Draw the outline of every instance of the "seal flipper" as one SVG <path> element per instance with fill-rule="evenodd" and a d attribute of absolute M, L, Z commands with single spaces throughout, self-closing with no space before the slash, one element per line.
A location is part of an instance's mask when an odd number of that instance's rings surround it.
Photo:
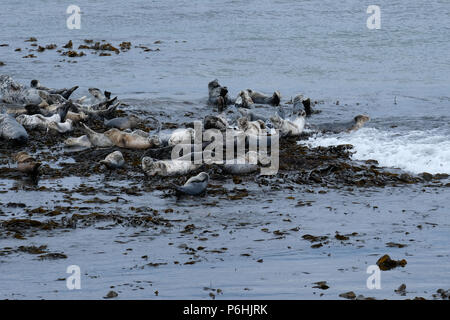
<path fill-rule="evenodd" d="M 72 105 L 71 101 L 69 101 L 64 104 L 64 105 L 59 108 L 58 109 L 58 113 L 60 116 L 60 122 L 65 122 L 66 120 L 67 114 Z"/>
<path fill-rule="evenodd" d="M 79 88 L 79 86 L 75 86 L 73 87 L 70 89 L 69 89 L 63 93 L 61 94 L 66 100 L 69 99 L 69 98 L 73 92 Z"/>
<path fill-rule="evenodd" d="M 312 113 L 311 102 L 310 98 L 308 98 L 304 100 L 303 99 L 302 103 L 304 107 L 304 109 L 306 113 L 306 117 L 312 116 L 311 115 Z"/>

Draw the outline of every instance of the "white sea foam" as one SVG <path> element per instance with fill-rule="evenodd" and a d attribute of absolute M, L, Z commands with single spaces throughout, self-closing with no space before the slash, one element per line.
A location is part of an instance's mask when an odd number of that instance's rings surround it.
<path fill-rule="evenodd" d="M 363 128 L 355 132 L 349 134 L 345 133 L 334 135 L 318 135 L 309 139 L 306 143 L 312 147 L 350 144 L 354 146 L 352 156 L 354 160 L 366 160 L 373 159 L 378 161 L 381 166 L 399 168 L 414 173 L 428 172 L 433 174 L 440 173 L 450 174 L 450 140 L 449 136 L 443 133 L 441 129 L 436 129 L 421 131 L 418 130 L 406 132 L 394 131 L 384 131 L 374 128 Z"/>

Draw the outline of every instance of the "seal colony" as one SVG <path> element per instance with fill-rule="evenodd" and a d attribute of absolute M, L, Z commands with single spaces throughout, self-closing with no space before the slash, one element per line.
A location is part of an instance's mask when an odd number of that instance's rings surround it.
<path fill-rule="evenodd" d="M 109 149 L 108 153 L 97 159 L 96 163 L 110 170 L 126 170 L 138 163 L 130 163 L 128 157 L 122 153 L 126 150 L 140 153 L 139 169 L 149 177 L 156 176 L 166 177 L 191 175 L 201 170 L 201 172 L 187 180 L 183 186 L 167 185 L 179 194 L 197 195 L 205 194 L 212 169 L 225 175 L 241 175 L 261 173 L 274 163 L 279 151 L 274 149 L 280 144 L 295 144 L 308 126 L 306 119 L 314 114 L 310 99 L 298 93 L 291 103 L 283 103 L 280 91 L 276 90 L 271 94 L 264 94 L 251 89 L 239 90 L 235 98 L 231 98 L 227 87 L 221 85 L 217 79 L 208 83 L 208 96 L 209 114 L 198 121 L 201 125 L 189 123 L 168 132 L 161 132 L 161 123 L 156 119 L 157 127 L 147 127 L 148 121 L 133 114 L 127 114 L 117 108 L 123 104 L 109 92 L 94 88 L 88 88 L 89 95 L 76 99 L 69 99 L 78 87 L 55 89 L 44 87 L 38 79 L 31 80 L 29 88 L 18 83 L 7 75 L 0 75 L 0 91 L 2 100 L 5 104 L 0 119 L 0 129 L 1 139 L 11 145 L 17 153 L 15 160 L 18 164 L 18 172 L 37 175 L 42 168 L 41 163 L 23 150 L 29 142 L 29 133 L 40 132 L 52 136 L 54 141 L 66 152 L 75 156 L 93 150 Z M 338 133 L 358 130 L 369 120 L 369 116 L 359 115 L 349 122 L 309 126 L 310 130 Z M 260 115 L 257 108 L 261 104 L 273 109 L 272 116 L 266 117 Z M 217 146 L 222 148 L 219 153 Z"/>

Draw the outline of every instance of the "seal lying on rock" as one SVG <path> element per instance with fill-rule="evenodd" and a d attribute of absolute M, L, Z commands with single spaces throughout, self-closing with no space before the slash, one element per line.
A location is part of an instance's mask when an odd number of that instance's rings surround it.
<path fill-rule="evenodd" d="M 371 119 L 367 116 L 363 115 L 357 115 L 352 121 L 339 123 L 326 123 L 314 125 L 310 125 L 311 129 L 319 131 L 326 133 L 333 133 L 348 132 L 355 131 L 361 128 L 366 122 L 370 120 Z"/>
<path fill-rule="evenodd" d="M 40 91 L 33 88 L 25 88 L 20 84 L 14 81 L 10 76 L 6 75 L 0 75 L 0 92 L 2 99 L 5 103 L 16 104 L 39 104 L 43 101 L 39 93 Z"/>
<path fill-rule="evenodd" d="M 194 164 L 193 162 L 184 160 L 155 160 L 149 157 L 142 157 L 142 168 L 145 173 L 150 176 L 159 175 L 163 176 L 182 175 L 186 174 L 199 168 L 202 164 Z"/>
<path fill-rule="evenodd" d="M 250 89 L 245 90 L 247 91 L 253 103 L 264 104 L 269 104 L 274 106 L 278 106 L 280 103 L 281 99 L 281 95 L 279 91 L 275 91 L 272 96 L 267 96 L 261 93 L 254 91 Z"/>
<path fill-rule="evenodd" d="M 115 146 L 123 148 L 138 150 L 146 149 L 150 148 L 159 147 L 161 144 L 159 137 L 155 135 L 151 135 L 141 130 L 136 130 L 130 133 L 126 132 L 114 128 L 105 132 L 104 134 Z"/>
<path fill-rule="evenodd" d="M 251 108 L 254 103 L 254 102 L 250 96 L 249 91 L 247 90 L 241 90 L 238 94 L 236 99 L 235 102 L 235 106 L 239 108 Z"/>
<path fill-rule="evenodd" d="M 69 138 L 64 141 L 65 146 L 69 148 L 89 148 L 93 147 L 93 145 L 86 134 L 77 138 L 72 138 L 74 137 Z"/>
<path fill-rule="evenodd" d="M 56 94 L 60 95 L 67 100 L 76 89 L 78 89 L 78 86 L 75 86 L 69 89 L 64 88 L 62 89 L 52 89 L 42 86 L 38 80 L 31 80 L 30 87 L 39 90 L 48 92 L 50 94 Z"/>
<path fill-rule="evenodd" d="M 209 176 L 206 172 L 202 172 L 197 175 L 193 177 L 189 178 L 183 186 L 179 186 L 173 185 L 176 190 L 180 193 L 190 195 L 199 195 L 205 192 L 207 188 L 209 180 Z"/>
<path fill-rule="evenodd" d="M 114 146 L 114 144 L 106 135 L 102 133 L 98 133 L 88 127 L 87 127 L 83 122 L 82 127 L 92 145 L 96 147 L 110 147 Z"/>
<path fill-rule="evenodd" d="M 15 118 L 7 114 L 0 114 L 0 138 L 1 138 L 10 142 L 20 144 L 28 142 L 28 136 L 27 132 L 23 126 L 17 122 Z"/>
<path fill-rule="evenodd" d="M 105 159 L 100 161 L 100 163 L 105 165 L 106 166 L 111 169 L 114 169 L 121 168 L 125 163 L 124 157 L 120 151 L 115 151 L 107 155 Z"/>
<path fill-rule="evenodd" d="M 294 120 L 286 120 L 281 118 L 280 116 L 276 115 L 270 118 L 271 121 L 275 128 L 279 130 L 281 136 L 296 136 L 300 135 L 303 131 L 305 126 L 305 113 L 302 109 Z"/>
<path fill-rule="evenodd" d="M 20 172 L 32 175 L 36 175 L 38 174 L 38 170 L 41 165 L 41 163 L 37 161 L 27 153 L 23 151 L 22 152 L 18 152 L 14 157 L 14 159 L 17 163 L 17 168 Z"/>
<path fill-rule="evenodd" d="M 137 116 L 131 115 L 127 117 L 118 117 L 113 119 L 107 120 L 105 118 L 104 123 L 106 127 L 121 129 L 119 130 L 133 129 L 137 127 L 140 123 L 141 121 Z"/>
<path fill-rule="evenodd" d="M 17 117 L 17 121 L 25 127 L 31 130 L 38 128 L 47 130 L 49 129 L 54 130 L 61 133 L 69 132 L 73 130 L 73 125 L 72 120 L 68 119 L 61 122 L 61 117 L 59 113 L 49 117 L 45 117 L 39 114 L 35 115 L 21 115 Z"/>
<path fill-rule="evenodd" d="M 228 127 L 228 122 L 226 118 L 222 115 L 215 116 L 213 115 L 207 115 L 204 119 L 204 124 L 203 122 L 204 128 L 205 130 L 210 129 L 217 129 L 221 131 L 225 131 Z"/>
<path fill-rule="evenodd" d="M 185 129 L 178 129 L 173 132 L 168 140 L 168 145 L 170 146 L 174 146 L 181 143 L 190 143 L 194 138 L 195 134 L 195 130 L 192 128 L 187 128 Z"/>
<path fill-rule="evenodd" d="M 250 121 L 255 121 L 260 120 L 264 122 L 268 121 L 267 120 L 265 117 L 258 115 L 250 110 L 243 108 L 239 108 L 238 110 L 242 116 L 246 118 Z"/>
<path fill-rule="evenodd" d="M 267 165 L 266 164 L 270 163 L 270 159 L 268 157 L 254 151 L 248 151 L 244 157 L 239 157 L 235 159 L 231 160 L 226 160 L 224 164 L 223 163 L 223 168 L 224 172 L 231 174 L 238 175 L 252 173 L 257 171 L 259 167 L 258 165 L 261 164 Z"/>

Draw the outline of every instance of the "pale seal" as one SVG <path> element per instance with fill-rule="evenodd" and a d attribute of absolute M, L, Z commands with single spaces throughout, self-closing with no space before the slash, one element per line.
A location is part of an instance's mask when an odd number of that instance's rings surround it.
<path fill-rule="evenodd" d="M 123 148 L 139 150 L 157 147 L 161 146 L 161 141 L 157 135 L 151 135 L 141 130 L 136 130 L 130 133 L 126 132 L 114 128 L 105 132 L 104 134 L 115 146 Z"/>
<path fill-rule="evenodd" d="M 33 88 L 26 88 L 21 85 L 13 80 L 10 76 L 6 75 L 0 75 L 0 92 L 2 99 L 5 103 L 14 104 L 39 104 L 43 101 L 39 93 L 40 91 Z"/>
<path fill-rule="evenodd" d="M 194 138 L 195 134 L 195 130 L 192 128 L 188 128 L 184 129 L 178 129 L 173 132 L 168 140 L 168 145 L 170 146 L 174 146 L 182 143 L 187 144 L 191 142 Z"/>
<path fill-rule="evenodd" d="M 187 160 L 155 160 L 149 157 L 142 157 L 142 168 L 145 173 L 150 176 L 158 175 L 162 176 L 183 175 L 195 170 L 202 166 Z"/>
<path fill-rule="evenodd" d="M 192 195 L 199 195 L 204 194 L 206 190 L 209 182 L 209 176 L 206 172 L 202 172 L 197 175 L 193 177 L 189 178 L 183 186 L 179 186 L 173 185 L 178 192 L 183 194 Z"/>
<path fill-rule="evenodd" d="M 19 123 L 18 123 L 16 119 L 11 116 L 7 114 L 0 114 L 0 138 L 10 142 L 20 144 L 28 142 L 28 136 L 27 132 L 23 126 Z"/>
<path fill-rule="evenodd" d="M 281 136 L 296 136 L 300 135 L 303 131 L 305 126 L 305 113 L 302 109 L 298 116 L 293 120 L 288 120 L 282 119 L 278 114 L 270 118 L 270 119 L 275 128 L 279 131 Z"/>
<path fill-rule="evenodd" d="M 123 167 L 123 166 L 125 163 L 124 157 L 120 151 L 115 151 L 107 155 L 105 159 L 100 161 L 100 163 L 105 165 L 106 166 L 111 169 L 115 169 Z"/>
<path fill-rule="evenodd" d="M 66 147 L 71 148 L 89 148 L 93 147 L 93 145 L 89 139 L 87 135 L 85 135 L 75 138 L 71 137 L 65 140 L 64 143 Z"/>

